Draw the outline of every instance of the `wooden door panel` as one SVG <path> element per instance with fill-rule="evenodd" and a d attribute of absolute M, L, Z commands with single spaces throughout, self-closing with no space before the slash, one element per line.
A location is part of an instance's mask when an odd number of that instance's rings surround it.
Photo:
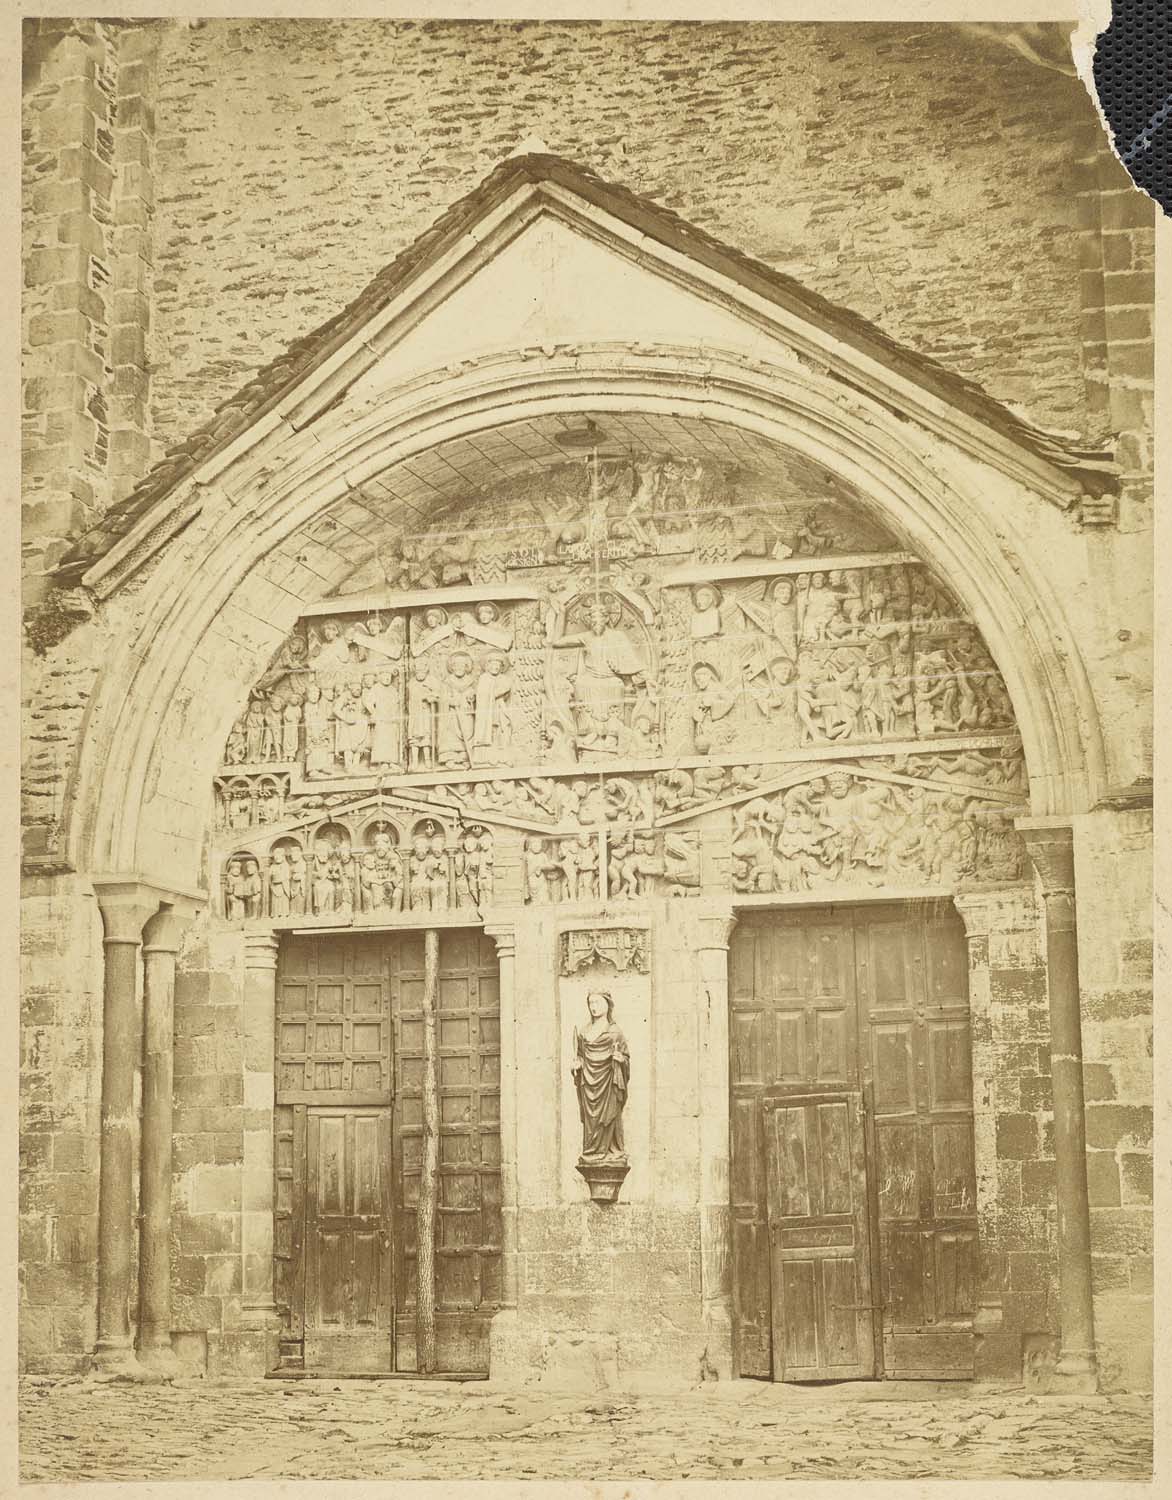
<path fill-rule="evenodd" d="M 896 912 L 858 918 L 860 1024 L 870 1032 L 865 1081 L 870 1088 L 873 1111 L 871 1124 L 885 1372 L 892 1377 L 961 1378 L 971 1376 L 976 1232 L 971 1079 L 971 1036 L 967 989 L 967 944 L 958 918 Z"/>
<path fill-rule="evenodd" d="M 806 1082 L 825 1088 L 844 1087 L 850 1082 L 854 1072 L 854 1060 L 848 1043 L 853 1031 L 853 1018 L 844 1006 L 830 1007 L 820 1003 L 809 1015 L 809 1023 L 812 1034 L 811 1053 L 814 1063 Z"/>
<path fill-rule="evenodd" d="M 872 1093 L 874 1108 L 883 1115 L 915 1112 L 915 1082 L 911 1028 L 909 1023 L 904 1021 L 873 1022 L 870 1031 L 872 1066 Z"/>
<path fill-rule="evenodd" d="M 391 1169 L 389 1108 L 335 1108 L 310 1108 L 307 1121 L 307 1161 L 305 1203 L 306 1271 L 304 1313 L 305 1360 L 309 1369 L 387 1371 L 393 1368 L 393 1319 L 390 1301 L 391 1259 L 388 1176 Z"/>
<path fill-rule="evenodd" d="M 788 916 L 783 920 L 744 922 L 735 929 L 730 947 L 730 1066 L 732 1249 L 734 1296 L 734 1347 L 737 1371 L 743 1375 L 766 1376 L 791 1361 L 770 1326 L 778 1299 L 771 1294 L 773 1244 L 768 1218 L 763 1100 L 766 1094 L 840 1093 L 853 1081 L 855 1030 L 851 933 L 840 918 Z M 812 1162 L 814 1192 L 822 1194 L 824 1169 L 820 1146 Z M 803 1160 L 799 1193 L 812 1189 Z M 800 1249 L 783 1230 L 787 1255 Z"/>
<path fill-rule="evenodd" d="M 770 1363 L 791 1378 L 829 1378 L 796 1371 L 864 1369 L 880 1352 L 888 1375 L 971 1375 L 976 1239 L 967 946 L 956 914 L 925 906 L 812 911 L 742 919 L 730 943 L 730 1193 L 733 1219 L 734 1341 L 740 1374 L 763 1374 Z M 839 1226 L 846 1190 L 841 1163 L 856 1155 L 842 1122 L 862 1119 L 866 1218 L 844 1237 Z M 763 1112 L 804 1096 L 837 1096 L 841 1104 L 768 1145 Z M 874 1295 L 842 1295 L 869 1249 Z M 785 1209 L 785 1227 L 761 1234 L 771 1190 Z M 760 1169 L 770 1149 L 784 1171 L 784 1184 Z M 869 1109 L 851 1114 L 840 1101 L 862 1090 Z M 868 1316 L 864 1304 L 873 1301 L 880 1316 Z M 790 1302 L 793 1327 L 780 1304 Z"/>
<path fill-rule="evenodd" d="M 928 1096 L 925 1104 L 932 1113 L 951 1109 L 971 1115 L 972 1103 L 971 1060 L 971 1031 L 969 1017 L 965 1015 L 940 1016 L 927 1022 Z"/>
<path fill-rule="evenodd" d="M 487 1370 L 488 1326 L 501 1294 L 499 981 L 493 944 L 471 930 L 441 933 L 437 1003 L 437 1078 L 440 1125 L 436 1231 L 436 1336 L 439 1367 L 450 1370 Z M 415 1221 L 422 1156 L 423 944 L 412 935 L 398 949 L 392 985 L 397 1085 L 394 1151 L 398 1166 L 396 1216 L 396 1303 L 399 1310 L 398 1369 L 415 1369 L 414 1321 L 417 1255 Z"/>
<path fill-rule="evenodd" d="M 868 1377 L 875 1371 L 864 1144 L 859 1093 L 834 1097 L 768 1099 L 765 1117 L 768 1217 L 771 1236 L 771 1277 L 774 1378 L 785 1381 Z"/>
<path fill-rule="evenodd" d="M 732 1229 L 733 1275 L 734 1355 L 738 1372 L 743 1376 L 767 1377 L 771 1374 L 770 1279 L 769 1236 L 767 1226 L 753 1218 L 734 1218 Z"/>

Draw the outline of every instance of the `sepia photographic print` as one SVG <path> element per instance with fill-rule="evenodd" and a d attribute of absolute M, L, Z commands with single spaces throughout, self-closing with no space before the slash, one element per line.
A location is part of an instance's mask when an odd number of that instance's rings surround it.
<path fill-rule="evenodd" d="M 481 1480 L 643 1494 L 652 1481 L 880 1480 L 1151 1480 L 1153 1444 L 1153 346 L 1156 209 L 1119 163 L 1077 62 L 1075 0 L 1041 19 L 845 18 L 846 7 L 745 18 L 436 16 L 26 15 L 23 20 L 22 900 L 20 917 L 19 1458 L 23 1483 Z"/>

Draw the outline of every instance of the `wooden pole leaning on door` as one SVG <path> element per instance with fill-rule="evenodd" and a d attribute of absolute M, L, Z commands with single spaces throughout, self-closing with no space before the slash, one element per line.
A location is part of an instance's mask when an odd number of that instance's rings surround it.
<path fill-rule="evenodd" d="M 422 1081 L 422 1154 L 417 1206 L 417 1234 L 416 1351 L 418 1372 L 429 1374 L 436 1370 L 435 1246 L 439 1154 L 439 1109 L 437 1063 L 437 1017 L 439 950 L 439 932 L 433 928 L 424 932 L 424 978 L 422 1002 L 423 1058 Z"/>

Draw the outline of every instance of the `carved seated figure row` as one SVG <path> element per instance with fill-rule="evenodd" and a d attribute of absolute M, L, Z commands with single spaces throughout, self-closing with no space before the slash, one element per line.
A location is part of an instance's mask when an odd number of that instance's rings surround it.
<path fill-rule="evenodd" d="M 262 871 L 260 858 L 252 854 L 236 855 L 228 861 L 225 874 L 225 913 L 231 921 L 269 916 L 274 919 L 325 914 L 390 913 L 478 908 L 492 899 L 494 859 L 492 835 L 480 827 L 462 832 L 450 848 L 443 831 L 416 831 L 407 851 L 400 851 L 386 833 L 376 833 L 371 847 L 356 851 L 340 840 L 318 840 L 308 856 L 294 840 L 283 841 L 272 848 Z"/>

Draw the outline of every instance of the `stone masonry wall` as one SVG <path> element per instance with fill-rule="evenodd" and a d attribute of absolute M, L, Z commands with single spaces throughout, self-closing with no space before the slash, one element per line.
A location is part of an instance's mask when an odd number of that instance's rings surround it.
<path fill-rule="evenodd" d="M 1152 818 L 1149 810 L 1099 813 L 1085 820 L 1076 847 L 1079 912 L 1080 977 L 1083 995 L 1084 1077 L 1096 1328 L 1104 1385 L 1142 1389 L 1152 1381 L 1152 1254 L 1153 1154 L 1152 995 L 1153 949 L 1149 875 L 1151 858 Z"/>
<path fill-rule="evenodd" d="M 198 1370 L 205 1356 L 208 1373 L 217 1375 L 226 1358 L 231 1365 L 234 1339 L 238 1339 L 242 1277 L 241 1207 L 246 1119 L 243 1089 L 244 1048 L 243 975 L 240 947 L 235 934 L 195 936 L 178 964 L 175 1000 L 175 1089 L 172 1234 L 176 1256 L 173 1262 L 174 1328 L 180 1332 L 179 1351 Z M 272 1128 L 266 1111 L 265 1127 Z"/>
<path fill-rule="evenodd" d="M 161 39 L 158 123 L 153 412 L 158 442 L 179 441 L 258 366 L 337 310 L 527 136 L 642 193 L 972 378 L 1047 424 L 1083 429 L 1087 420 L 1081 363 L 1072 121 L 1098 125 L 1082 84 L 949 27 L 618 23 L 512 24 L 231 20 L 165 28 Z"/>
<path fill-rule="evenodd" d="M 154 62 L 158 30 L 96 21 L 29 21 L 25 36 L 23 384 L 24 436 L 23 543 L 29 603 L 40 599 L 43 573 L 53 567 L 74 537 L 130 489 L 149 465 L 147 339 L 150 323 L 150 292 Z"/>
<path fill-rule="evenodd" d="M 1055 1215 L 1056 1197 L 1046 976 L 1038 910 L 1028 887 L 1016 886 L 960 895 L 957 900 L 968 930 L 972 1021 L 974 1117 L 981 1255 L 981 1285 L 977 1325 L 982 1334 L 975 1365 L 980 1378 L 1006 1378 L 1022 1373 L 1024 1349 L 1037 1342 L 1046 1347 L 1057 1328 Z"/>
<path fill-rule="evenodd" d="M 101 925 L 96 903 L 79 880 L 40 880 L 23 903 L 21 933 L 22 982 L 21 997 L 19 1243 L 20 1265 L 20 1365 L 51 1373 L 70 1373 L 80 1369 L 96 1336 L 96 1274 L 101 1055 Z"/>

